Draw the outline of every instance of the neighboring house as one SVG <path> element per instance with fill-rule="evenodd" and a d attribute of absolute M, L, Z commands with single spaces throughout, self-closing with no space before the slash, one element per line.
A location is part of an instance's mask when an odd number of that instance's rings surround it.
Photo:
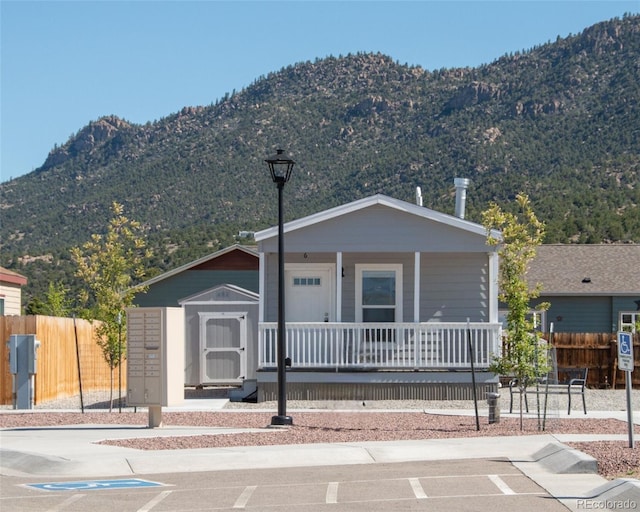
<path fill-rule="evenodd" d="M 0 267 L 0 315 L 21 315 L 21 287 L 27 284 L 27 278 L 13 271 Z"/>
<path fill-rule="evenodd" d="M 287 355 L 291 360 L 291 368 L 287 373 L 287 396 L 293 399 L 392 399 L 396 398 L 441 399 L 472 398 L 472 380 L 468 338 L 472 341 L 477 388 L 483 400 L 485 391 L 496 391 L 497 377 L 487 371 L 491 356 L 499 351 L 500 327 L 498 320 L 498 263 L 497 248 L 486 245 L 485 227 L 463 219 L 382 195 L 375 195 L 284 224 Z M 260 259 L 260 310 L 256 381 L 259 401 L 275 399 L 276 395 L 276 372 L 278 229 L 274 227 L 255 234 Z"/>
<path fill-rule="evenodd" d="M 554 332 L 599 333 L 608 333 L 620 330 L 633 330 L 640 320 L 640 244 L 615 244 L 577 245 L 543 245 L 537 248 L 537 254 L 530 266 L 527 278 L 531 286 L 541 283 L 541 296 L 533 302 L 533 307 L 544 300 L 552 306 L 543 316 L 542 325 L 546 332 L 552 322 Z"/>
<path fill-rule="evenodd" d="M 148 286 L 147 292 L 138 294 L 135 299 L 134 304 L 140 307 L 178 307 L 181 300 L 219 285 L 224 284 L 231 284 L 253 292 L 258 292 L 258 255 L 255 249 L 240 245 L 233 245 L 148 280 L 141 284 Z"/>

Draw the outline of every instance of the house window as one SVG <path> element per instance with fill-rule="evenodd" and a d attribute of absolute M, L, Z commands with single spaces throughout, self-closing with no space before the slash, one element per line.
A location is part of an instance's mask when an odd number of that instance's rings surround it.
<path fill-rule="evenodd" d="M 293 277 L 293 286 L 321 286 L 321 277 Z"/>
<path fill-rule="evenodd" d="M 534 310 L 529 310 L 527 314 L 527 319 L 533 323 L 533 327 L 535 331 L 544 332 L 548 332 L 548 327 L 546 319 L 547 316 L 546 311 Z M 507 330 L 507 320 L 508 310 L 504 310 L 500 309 L 499 312 L 499 321 L 502 325 L 503 329 Z"/>
<path fill-rule="evenodd" d="M 5 313 L 5 300 L 4 298 L 0 298 L 0 316 L 3 316 Z"/>
<path fill-rule="evenodd" d="M 640 311 L 638 312 L 621 312 L 619 322 L 619 330 L 626 332 L 640 332 Z"/>
<path fill-rule="evenodd" d="M 356 322 L 402 322 L 402 265 L 356 265 Z"/>

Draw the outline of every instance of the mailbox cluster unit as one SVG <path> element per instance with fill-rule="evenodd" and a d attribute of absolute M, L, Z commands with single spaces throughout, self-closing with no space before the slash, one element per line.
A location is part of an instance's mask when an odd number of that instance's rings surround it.
<path fill-rule="evenodd" d="M 154 407 L 180 405 L 184 399 L 184 365 L 185 357 L 184 314 L 182 308 L 152 307 L 148 308 L 127 308 L 127 405 Z"/>

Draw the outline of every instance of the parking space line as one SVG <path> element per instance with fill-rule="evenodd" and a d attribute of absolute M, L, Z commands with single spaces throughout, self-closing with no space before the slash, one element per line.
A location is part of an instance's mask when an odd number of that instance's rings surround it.
<path fill-rule="evenodd" d="M 419 499 L 425 499 L 428 497 L 423 488 L 418 478 L 409 478 L 409 482 L 416 498 Z"/>
<path fill-rule="evenodd" d="M 326 495 L 326 504 L 335 504 L 337 503 L 339 483 L 337 482 L 329 482 L 328 485 Z"/>
<path fill-rule="evenodd" d="M 247 486 L 243 491 L 236 501 L 233 506 L 234 509 L 240 509 L 245 508 L 254 491 L 256 490 L 257 486 Z"/>
<path fill-rule="evenodd" d="M 136 512 L 148 512 L 159 503 L 172 493 L 174 491 L 163 491 L 156 496 Z"/>
<path fill-rule="evenodd" d="M 517 493 L 512 490 L 500 476 L 493 474 L 489 474 L 491 475 L 487 475 L 490 480 L 506 495 L 514 495 Z"/>
<path fill-rule="evenodd" d="M 70 505 L 76 501 L 77 501 L 85 496 L 84 494 L 74 494 L 76 495 L 71 496 L 57 505 L 52 508 L 46 510 L 48 511 L 45 512 L 58 512 L 65 509 L 68 505 Z"/>

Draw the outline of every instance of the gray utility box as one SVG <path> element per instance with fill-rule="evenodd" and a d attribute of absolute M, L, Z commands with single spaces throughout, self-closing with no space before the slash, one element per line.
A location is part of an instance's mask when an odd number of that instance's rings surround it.
<path fill-rule="evenodd" d="M 149 407 L 174 406 L 182 404 L 184 400 L 184 379 L 185 373 L 184 364 L 185 358 L 184 313 L 182 308 L 150 307 L 152 308 L 127 308 L 127 405 L 132 406 L 144 406 Z"/>
<path fill-rule="evenodd" d="M 20 334 L 16 335 L 11 335 L 7 344 L 9 359 L 9 368 L 13 378 L 13 405 L 14 409 L 32 409 L 34 404 L 35 390 L 34 381 L 34 377 L 37 371 L 37 352 L 41 342 L 32 334 L 25 335 Z"/>

